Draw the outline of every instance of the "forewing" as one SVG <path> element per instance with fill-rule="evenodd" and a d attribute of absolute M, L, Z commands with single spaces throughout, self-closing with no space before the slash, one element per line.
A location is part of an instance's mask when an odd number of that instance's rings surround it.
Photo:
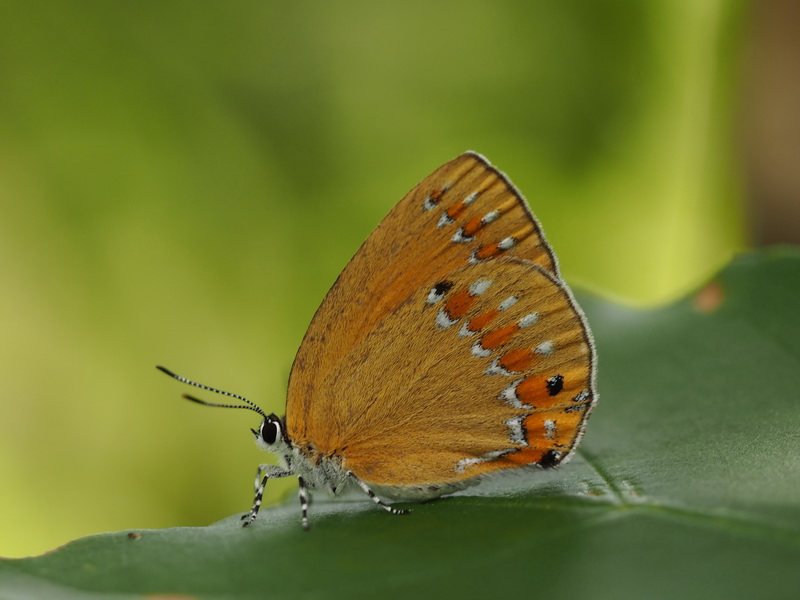
<path fill-rule="evenodd" d="M 287 431 L 298 444 L 318 440 L 328 426 L 327 414 L 336 398 L 325 382 L 341 368 L 340 362 L 381 322 L 422 286 L 468 264 L 491 263 L 504 256 L 527 259 L 558 278 L 557 263 L 524 199 L 504 175 L 495 169 L 480 155 L 468 152 L 442 166 L 411 190 L 375 229 L 343 271 L 315 314 L 293 364 L 287 399 Z"/>
<path fill-rule="evenodd" d="M 342 456 L 346 467 L 367 482 L 385 486 L 436 485 L 466 480 L 495 470 L 533 464 L 551 468 L 568 457 L 581 436 L 584 422 L 594 404 L 594 352 L 589 332 L 569 290 L 549 272 L 531 262 L 506 258 L 470 265 L 428 282 L 381 322 L 341 360 L 338 369 L 320 385 L 336 401 L 327 408 L 327 427 L 315 441 L 321 454 Z"/>

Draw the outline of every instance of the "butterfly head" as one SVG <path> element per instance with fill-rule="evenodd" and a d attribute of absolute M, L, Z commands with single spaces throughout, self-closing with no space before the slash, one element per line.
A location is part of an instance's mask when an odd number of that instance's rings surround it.
<path fill-rule="evenodd" d="M 258 430 L 251 429 L 257 445 L 262 449 L 269 452 L 278 453 L 282 453 L 288 445 L 288 441 L 285 430 L 285 421 L 273 413 L 265 416 Z"/>

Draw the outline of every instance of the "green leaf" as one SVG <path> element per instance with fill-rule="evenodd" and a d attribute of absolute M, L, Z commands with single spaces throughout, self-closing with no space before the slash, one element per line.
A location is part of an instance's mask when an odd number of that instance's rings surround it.
<path fill-rule="evenodd" d="M 301 531 L 297 502 L 265 509 L 252 528 L 241 529 L 237 515 L 208 527 L 112 533 L 80 539 L 41 557 L 0 561 L 0 596 L 14 598 L 136 597 L 141 594 L 189 594 L 204 598 L 279 598 L 402 597 L 421 592 L 427 597 L 745 598 L 790 596 L 800 586 L 800 349 L 800 250 L 788 247 L 740 257 L 699 295 L 660 310 L 636 311 L 594 300 L 583 300 L 598 343 L 600 400 L 580 451 L 570 464 L 551 472 L 516 473 L 497 478 L 457 496 L 414 506 L 412 515 L 391 517 L 366 500 L 329 502 L 320 497 L 311 508 L 311 532 Z"/>

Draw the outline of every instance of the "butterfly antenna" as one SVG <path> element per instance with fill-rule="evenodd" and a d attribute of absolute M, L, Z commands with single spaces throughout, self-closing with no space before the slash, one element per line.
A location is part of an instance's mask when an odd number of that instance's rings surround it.
<path fill-rule="evenodd" d="M 207 406 L 226 408 L 235 408 L 252 410 L 266 418 L 266 414 L 259 406 L 242 396 L 221 390 L 192 381 L 169 370 L 162 366 L 157 365 L 156 368 L 171 377 L 183 383 L 208 391 L 234 398 L 244 402 L 247 405 L 235 404 L 224 404 L 208 402 L 187 394 L 182 395 L 185 399 Z"/>

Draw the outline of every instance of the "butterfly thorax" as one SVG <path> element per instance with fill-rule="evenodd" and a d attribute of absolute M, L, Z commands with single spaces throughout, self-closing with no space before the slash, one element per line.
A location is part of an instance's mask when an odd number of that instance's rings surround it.
<path fill-rule="evenodd" d="M 311 489 L 323 489 L 333 495 L 339 495 L 346 486 L 348 479 L 347 471 L 344 467 L 340 456 L 334 455 L 322 455 L 313 444 L 296 444 L 289 441 L 289 446 L 280 458 L 287 468 L 291 469 L 296 474 L 304 478 L 307 486 Z"/>

